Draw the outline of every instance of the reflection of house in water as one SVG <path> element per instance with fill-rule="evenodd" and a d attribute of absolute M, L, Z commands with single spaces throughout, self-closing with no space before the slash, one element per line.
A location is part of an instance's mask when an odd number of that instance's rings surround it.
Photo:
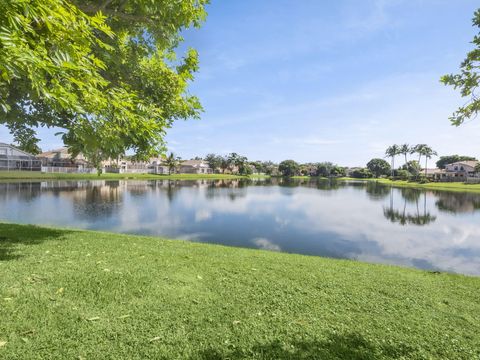
<path fill-rule="evenodd" d="M 447 212 L 456 213 L 465 213 L 474 212 L 480 209 L 480 195 L 473 193 L 460 193 L 438 192 L 436 194 L 437 198 L 436 205 L 439 210 Z"/>
<path fill-rule="evenodd" d="M 394 200 L 394 192 L 399 190 L 392 188 L 390 190 L 390 203 L 389 207 L 384 207 L 383 212 L 385 217 L 393 223 L 398 223 L 401 225 L 412 225 L 423 226 L 436 221 L 436 216 L 431 215 L 427 208 L 427 192 L 414 189 L 405 188 L 400 191 L 403 199 L 403 205 L 400 209 L 395 207 Z M 410 203 L 410 205 L 414 205 L 413 210 L 406 205 Z M 420 205 L 420 201 L 423 195 L 422 205 Z"/>
<path fill-rule="evenodd" d="M 38 196 L 41 192 L 41 183 L 37 182 L 17 182 L 15 183 L 0 183 L 0 199 L 5 200 L 12 198 L 26 199 L 30 200 Z"/>

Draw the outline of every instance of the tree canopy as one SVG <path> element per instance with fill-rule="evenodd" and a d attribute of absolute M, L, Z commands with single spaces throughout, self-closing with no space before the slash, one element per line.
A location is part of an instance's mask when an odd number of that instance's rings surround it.
<path fill-rule="evenodd" d="M 456 89 L 459 89 L 462 96 L 469 99 L 467 103 L 454 112 L 450 119 L 454 125 L 460 125 L 465 121 L 473 117 L 476 117 L 480 110 L 480 98 L 477 92 L 480 82 L 480 30 L 474 37 L 472 44 L 474 45 L 474 49 L 467 53 L 465 60 L 460 64 L 460 73 L 456 74 L 451 74 L 443 76 L 441 80 L 444 84 L 452 86 Z M 473 26 L 480 28 L 480 9 L 475 11 L 473 20 Z"/>
<path fill-rule="evenodd" d="M 209 0 L 70 0 L 2 0 L 0 5 L 0 124 L 6 125 L 14 136 L 14 140 L 27 150 L 35 147 L 37 142 L 36 131 L 37 127 L 53 127 L 62 129 L 61 134 L 64 142 L 74 154 L 82 152 L 94 163 L 106 158 L 115 158 L 131 150 L 141 157 L 155 155 L 164 150 L 163 138 L 166 130 L 177 119 L 198 118 L 202 109 L 198 99 L 187 92 L 189 83 L 198 67 L 198 57 L 195 50 L 189 49 L 181 59 L 177 58 L 177 49 L 182 39 L 179 32 L 189 27 L 200 25 L 206 16 L 205 7 Z"/>
<path fill-rule="evenodd" d="M 387 161 L 383 159 L 378 158 L 374 158 L 367 163 L 367 167 L 375 177 L 379 177 L 383 175 L 389 175 L 391 168 Z"/>
<path fill-rule="evenodd" d="M 300 169 L 300 165 L 296 162 L 293 160 L 285 160 L 280 163 L 278 169 L 283 176 L 293 176 L 297 175 Z"/>

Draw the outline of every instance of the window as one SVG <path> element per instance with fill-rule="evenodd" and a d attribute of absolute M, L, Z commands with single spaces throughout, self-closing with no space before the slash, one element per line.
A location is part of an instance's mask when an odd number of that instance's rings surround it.
<path fill-rule="evenodd" d="M 455 166 L 454 169 L 456 171 L 458 171 L 458 166 Z"/>
<path fill-rule="evenodd" d="M 464 171 L 464 167 L 462 165 L 460 168 L 461 171 Z"/>
<path fill-rule="evenodd" d="M 0 155 L 7 155 L 7 148 L 0 148 Z"/>

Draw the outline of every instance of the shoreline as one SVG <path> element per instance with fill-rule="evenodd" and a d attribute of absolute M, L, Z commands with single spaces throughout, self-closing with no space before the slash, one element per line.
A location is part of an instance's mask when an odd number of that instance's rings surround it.
<path fill-rule="evenodd" d="M 378 179 L 368 179 L 346 178 L 339 178 L 338 181 L 364 181 L 375 182 L 386 185 L 398 188 L 415 188 L 429 190 L 447 191 L 454 192 L 461 192 L 480 193 L 480 184 L 468 184 L 460 182 L 432 182 L 423 184 L 419 183 L 406 181 L 402 180 Z"/>
<path fill-rule="evenodd" d="M 106 173 L 99 176 L 96 174 L 80 174 L 74 173 L 70 174 L 66 173 L 46 173 L 34 172 L 16 171 L 14 172 L 0 171 L 0 181 L 25 181 L 48 180 L 165 180 L 198 180 L 209 179 L 213 180 L 232 179 L 265 178 L 265 176 L 251 176 L 228 174 L 174 174 L 170 175 L 150 174 L 118 174 Z"/>

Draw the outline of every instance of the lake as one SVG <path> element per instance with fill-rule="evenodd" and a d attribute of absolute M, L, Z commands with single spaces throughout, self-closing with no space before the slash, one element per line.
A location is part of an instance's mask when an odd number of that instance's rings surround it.
<path fill-rule="evenodd" d="M 350 181 L 265 179 L 261 180 L 210 180 L 188 181 L 159 180 L 147 181 L 56 181 L 0 183 L 0 221 L 37 224 L 169 237 L 195 241 L 294 253 L 353 259 L 370 262 L 393 264 L 424 269 L 480 275 L 480 194 L 428 191 L 406 188 L 393 188 L 372 182 Z"/>

